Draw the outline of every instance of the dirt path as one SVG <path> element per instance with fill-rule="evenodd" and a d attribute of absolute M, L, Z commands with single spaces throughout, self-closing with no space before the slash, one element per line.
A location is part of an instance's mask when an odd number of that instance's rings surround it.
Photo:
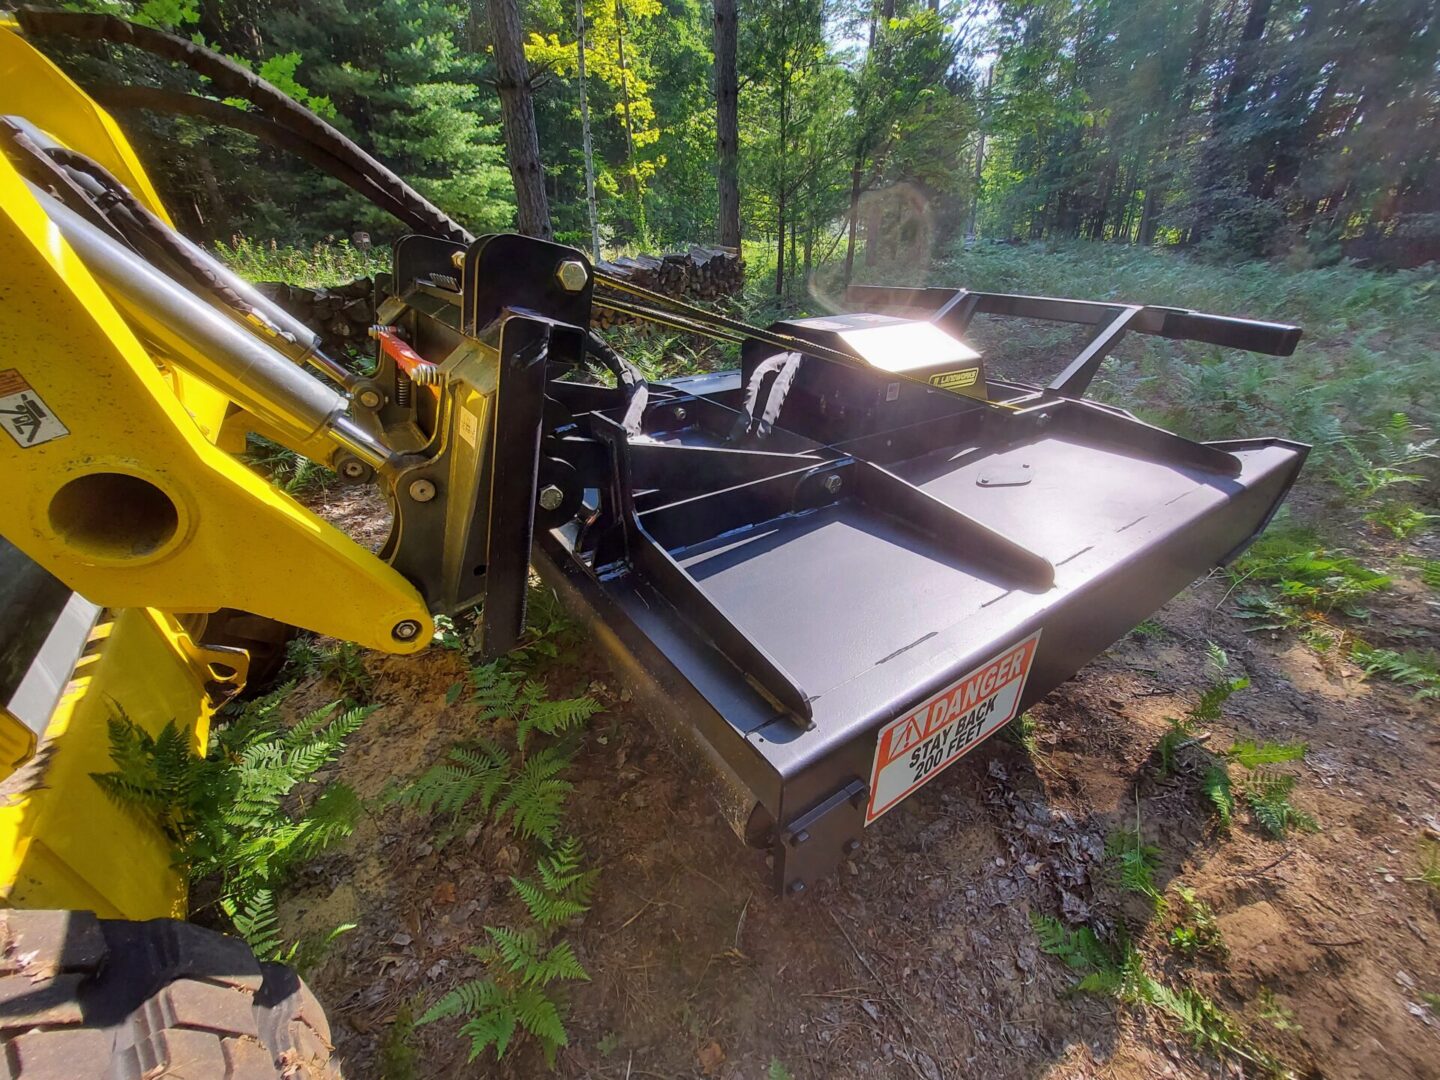
<path fill-rule="evenodd" d="M 874 827 L 853 866 L 801 899 L 781 902 L 767 891 L 762 854 L 744 847 L 603 669 L 574 664 L 549 673 L 554 691 L 588 689 L 605 703 L 576 762 L 572 825 L 602 871 L 594 906 L 572 937 L 593 981 L 575 991 L 559 1076 L 760 1078 L 764 1076 L 861 1077 L 1193 1076 L 1226 1071 L 1153 1014 L 1090 995 L 1068 995 L 1076 974 L 1039 950 L 1031 913 L 1131 929 L 1155 973 L 1177 986 L 1194 985 L 1238 1018 L 1251 1039 L 1303 1075 L 1440 1077 L 1440 1023 L 1420 995 L 1440 991 L 1438 894 L 1412 877 L 1420 837 L 1436 833 L 1440 770 L 1435 710 L 1342 664 L 1329 668 L 1298 642 L 1248 637 L 1218 607 L 1226 587 L 1218 580 L 1199 585 L 1036 707 L 1033 754 L 1005 735 L 995 737 Z M 522 854 L 509 836 L 476 831 L 437 849 L 427 822 L 382 810 L 338 853 L 312 866 L 285 908 L 297 930 L 356 921 L 314 977 L 351 1077 L 543 1075 L 536 1053 L 468 1064 L 452 1024 L 418 1028 L 407 1040 L 417 1063 L 405 1074 L 392 1021 L 407 1001 L 426 1002 L 480 967 L 465 951 L 505 907 Z M 1238 737 L 1308 741 L 1295 800 L 1322 828 L 1272 842 L 1240 823 L 1228 837 L 1218 831 L 1189 775 L 1160 780 L 1152 755 L 1168 716 L 1184 712 L 1204 687 L 1205 641 L 1217 641 L 1252 680 L 1208 734 L 1218 748 Z M 445 692 L 464 672 L 457 653 L 434 650 L 418 659 L 369 658 L 379 708 L 342 762 L 340 775 L 372 797 L 394 773 L 416 773 L 473 728 L 466 705 L 445 706 Z M 1112 884 L 1103 859 L 1106 835 L 1136 820 L 1137 806 L 1144 836 L 1163 850 L 1160 886 L 1188 885 L 1215 910 L 1230 958 L 1183 963 L 1163 942 L 1173 918 L 1152 918 Z M 324 697 L 328 688 L 311 683 L 296 704 Z"/>

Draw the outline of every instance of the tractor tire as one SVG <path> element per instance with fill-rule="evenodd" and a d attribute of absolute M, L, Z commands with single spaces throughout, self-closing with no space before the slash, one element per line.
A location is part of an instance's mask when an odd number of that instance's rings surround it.
<path fill-rule="evenodd" d="M 300 977 L 284 965 L 259 962 L 243 942 L 184 922 L 162 919 L 145 922 L 99 919 L 89 912 L 0 910 L 0 1080 L 239 1080 L 343 1080 L 332 1056 L 329 1026 L 317 1001 Z"/>

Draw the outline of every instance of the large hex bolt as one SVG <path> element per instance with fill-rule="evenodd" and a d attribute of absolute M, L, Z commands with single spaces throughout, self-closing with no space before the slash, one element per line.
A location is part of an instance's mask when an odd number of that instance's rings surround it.
<path fill-rule="evenodd" d="M 545 511 L 553 511 L 559 508 L 564 500 L 564 492 L 558 487 L 552 484 L 546 486 L 540 490 L 538 497 L 539 506 Z"/>
<path fill-rule="evenodd" d="M 578 293 L 584 289 L 589 280 L 589 274 L 583 262 L 573 259 L 561 261 L 557 267 L 555 276 L 558 283 L 563 290 L 570 293 Z"/>
<path fill-rule="evenodd" d="M 418 503 L 426 503 L 434 499 L 436 492 L 436 485 L 428 479 L 418 478 L 409 485 L 408 492 L 412 500 Z"/>

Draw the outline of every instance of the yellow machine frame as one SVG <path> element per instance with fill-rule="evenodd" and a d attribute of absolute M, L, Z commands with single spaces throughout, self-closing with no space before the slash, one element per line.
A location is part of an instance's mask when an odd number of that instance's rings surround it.
<path fill-rule="evenodd" d="M 8 161 L 0 156 L 0 249 L 6 252 L 0 320 L 0 396 L 23 386 L 67 431 L 31 446 L 0 434 L 0 510 L 7 539 L 68 586 L 107 610 L 32 760 L 6 782 L 0 814 L 0 898 L 23 906 L 78 907 L 137 919 L 178 913 L 185 891 L 163 840 L 153 829 L 106 801 L 88 774 L 110 768 L 105 723 L 119 710 L 154 733 L 173 720 L 187 727 L 202 748 L 216 700 L 205 688 L 243 683 L 245 657 L 196 646 L 174 615 L 238 608 L 391 653 L 424 649 L 433 627 L 419 592 L 393 569 L 244 466 L 229 451 L 234 432 L 253 426 L 219 391 L 147 348 L 121 317 Z M 114 121 L 50 61 L 0 23 L 0 115 L 17 115 L 108 168 L 159 215 L 165 212 L 129 144 Z M 5 716 L 0 745 L 21 744 L 28 735 Z M 408 619 L 422 629 L 406 641 L 391 630 Z"/>

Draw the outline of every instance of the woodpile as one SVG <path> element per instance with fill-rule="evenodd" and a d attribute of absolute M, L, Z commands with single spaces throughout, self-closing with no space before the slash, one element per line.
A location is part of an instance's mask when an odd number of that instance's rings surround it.
<path fill-rule="evenodd" d="M 320 334 L 326 353 L 338 356 L 350 350 L 366 352 L 370 349 L 368 330 L 375 323 L 374 284 L 371 278 L 365 277 L 334 287 L 310 288 L 278 282 L 256 282 L 256 289 Z"/>
<path fill-rule="evenodd" d="M 688 251 L 657 256 L 645 255 L 619 258 L 597 265 L 600 272 L 672 298 L 690 301 L 710 301 L 737 294 L 743 286 L 744 272 L 743 258 L 733 249 L 691 245 Z M 634 321 L 631 317 L 596 307 L 592 317 L 595 327 L 602 328 Z"/>

